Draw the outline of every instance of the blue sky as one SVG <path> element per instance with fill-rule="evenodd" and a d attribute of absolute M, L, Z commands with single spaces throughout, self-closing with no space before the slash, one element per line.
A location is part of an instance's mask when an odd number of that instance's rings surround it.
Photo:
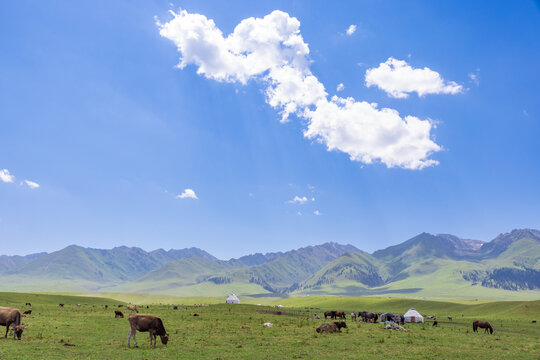
<path fill-rule="evenodd" d="M 179 1 L 97 1 L 92 3 L 15 1 L 0 3 L 0 166 L 0 232 L 4 254 L 24 254 L 40 251 L 53 251 L 73 243 L 103 249 L 119 245 L 139 246 L 145 249 L 200 247 L 223 259 L 254 252 L 284 250 L 331 241 L 349 243 L 370 252 L 405 240 L 421 232 L 446 233 L 488 241 L 500 233 L 523 227 L 540 228 L 540 70 L 540 6 L 533 2 L 365 2 L 281 1 L 267 2 Z M 181 8 L 189 19 L 200 13 L 227 37 L 244 18 L 262 18 L 280 9 L 280 19 L 297 19 L 303 42 L 310 47 L 301 68 L 327 91 L 320 103 L 307 104 L 310 115 L 291 113 L 287 122 L 280 122 L 284 107 L 272 106 L 266 93 L 276 76 L 249 73 L 243 85 L 234 64 L 228 68 L 198 44 L 179 52 L 176 45 L 190 37 L 176 27 L 169 37 L 160 35 L 160 27 L 180 19 Z M 407 115 L 430 127 L 423 138 L 388 154 L 383 144 L 393 145 L 400 136 L 376 128 L 384 107 L 399 112 L 396 125 L 402 128 Z M 333 95 L 355 102 L 377 103 L 366 123 L 350 134 L 342 106 L 337 112 L 321 113 Z M 437 74 L 445 87 L 418 94 L 427 88 L 413 76 L 397 79 L 383 69 L 391 57 L 402 66 Z M 303 135 L 310 125 L 327 123 L 334 114 L 336 129 L 318 128 L 310 139 Z M 392 96 L 389 87 L 398 85 L 413 88 L 402 97 Z M 357 144 L 374 130 L 378 140 L 372 147 Z M 365 86 L 368 69 L 379 69 L 373 85 Z M 183 69 L 176 67 L 181 56 L 192 56 Z M 177 197 L 191 188 L 198 198 Z M 411 155 L 408 145 L 414 145 L 421 155 Z M 216 79 L 219 70 L 225 72 L 229 79 Z M 215 69 L 197 74 L 202 65 Z M 352 25 L 357 27 L 353 34 L 345 32 Z M 332 138 L 338 133 L 349 140 Z"/>

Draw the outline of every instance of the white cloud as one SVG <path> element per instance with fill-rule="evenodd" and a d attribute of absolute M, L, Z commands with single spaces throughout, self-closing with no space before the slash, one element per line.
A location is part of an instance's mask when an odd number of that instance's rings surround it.
<path fill-rule="evenodd" d="M 329 100 L 324 86 L 310 71 L 309 48 L 300 34 L 300 22 L 286 13 L 277 10 L 262 18 L 248 18 L 241 21 L 226 38 L 213 21 L 200 14 L 191 14 L 184 10 L 177 13 L 171 12 L 173 19 L 165 23 L 158 23 L 160 35 L 173 41 L 181 55 L 178 67 L 183 68 L 190 64 L 196 66 L 198 74 L 217 81 L 246 83 L 250 80 L 256 80 L 264 85 L 267 104 L 280 111 L 282 123 L 288 121 L 292 114 L 306 120 L 305 137 L 316 140 L 326 145 L 329 150 L 338 150 L 347 153 L 352 160 L 371 163 L 380 161 L 388 167 L 401 167 L 409 169 L 420 169 L 438 162 L 427 157 L 441 148 L 431 140 L 432 122 L 410 116 L 401 118 L 395 109 L 377 109 L 376 105 L 348 98 L 333 97 Z"/>
<path fill-rule="evenodd" d="M 14 176 L 10 174 L 8 169 L 1 169 L 0 172 L 0 180 L 6 183 L 13 183 L 15 178 Z"/>
<path fill-rule="evenodd" d="M 418 68 L 412 68 L 406 61 L 394 59 L 391 56 L 386 62 L 382 63 L 376 68 L 371 68 L 366 71 L 365 79 L 367 87 L 376 86 L 383 90 L 390 96 L 396 98 L 407 98 L 410 93 L 415 92 L 420 96 L 431 94 L 455 94 L 460 93 L 464 90 L 462 86 L 453 81 L 447 81 L 441 78 L 440 74 L 426 67 L 422 69 Z"/>
<path fill-rule="evenodd" d="M 37 183 L 29 180 L 24 180 L 24 181 L 28 187 L 32 188 L 30 189 L 35 189 L 40 187 L 41 186 Z"/>
<path fill-rule="evenodd" d="M 357 25 L 352 24 L 354 25 L 351 25 L 347 28 L 346 33 L 349 37 L 350 36 L 356 32 L 357 26 Z"/>
<path fill-rule="evenodd" d="M 182 194 L 176 196 L 176 198 L 181 199 L 190 198 L 195 199 L 199 199 L 194 191 L 194 190 L 187 188 L 189 189 L 185 189 Z"/>
<path fill-rule="evenodd" d="M 320 101 L 317 105 L 316 110 L 308 112 L 309 123 L 307 128 L 304 132 L 304 136 L 311 139 L 315 139 L 326 145 L 329 151 L 338 150 L 349 154 L 351 160 L 358 161 L 369 164 L 379 160 L 389 167 L 400 167 L 408 169 L 419 169 L 438 164 L 437 161 L 428 159 L 429 155 L 440 150 L 442 148 L 430 139 L 430 131 L 434 125 L 428 120 L 421 120 L 412 116 L 401 117 L 397 111 L 388 108 L 378 109 L 376 103 L 359 102 L 351 98 L 342 98 L 335 96 L 329 101 Z"/>
<path fill-rule="evenodd" d="M 307 202 L 308 202 L 308 198 L 305 196 L 301 197 L 297 196 L 296 195 L 293 199 L 288 201 L 290 203 L 294 203 L 303 204 Z"/>
<path fill-rule="evenodd" d="M 345 87 L 343 83 L 341 83 L 337 85 L 336 91 L 341 92 L 339 91 L 343 91 Z"/>
<path fill-rule="evenodd" d="M 317 216 L 321 215 L 321 214 L 319 210 L 315 210 L 313 214 Z"/>

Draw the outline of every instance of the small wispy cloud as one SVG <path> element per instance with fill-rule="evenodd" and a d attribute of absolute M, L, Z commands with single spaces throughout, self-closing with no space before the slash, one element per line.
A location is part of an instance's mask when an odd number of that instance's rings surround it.
<path fill-rule="evenodd" d="M 339 91 L 343 91 L 345 87 L 343 83 L 341 83 L 337 85 L 336 91 L 341 92 Z"/>
<path fill-rule="evenodd" d="M 1 169 L 0 172 L 0 180 L 6 183 L 13 183 L 15 178 L 13 175 L 11 175 L 8 169 Z"/>
<path fill-rule="evenodd" d="M 357 27 L 358 26 L 353 24 L 349 26 L 346 31 L 346 34 L 349 36 L 353 35 L 356 31 Z"/>
<path fill-rule="evenodd" d="M 320 216 L 321 214 L 319 210 L 315 210 L 313 214 L 317 216 Z"/>
<path fill-rule="evenodd" d="M 177 199 L 186 199 L 184 198 L 198 199 L 197 195 L 196 194 L 193 189 L 186 188 L 181 194 L 176 196 Z"/>
<path fill-rule="evenodd" d="M 288 201 L 288 203 L 294 203 L 303 204 L 309 201 L 307 197 L 305 196 L 301 197 L 297 196 L 296 195 L 293 199 Z"/>
<path fill-rule="evenodd" d="M 37 183 L 29 180 L 24 180 L 24 183 L 26 183 L 26 185 L 32 189 L 36 189 L 40 187 L 41 186 Z"/>
<path fill-rule="evenodd" d="M 468 76 L 473 83 L 477 86 L 479 86 L 479 83 L 480 81 L 478 72 L 474 73 L 469 73 Z"/>

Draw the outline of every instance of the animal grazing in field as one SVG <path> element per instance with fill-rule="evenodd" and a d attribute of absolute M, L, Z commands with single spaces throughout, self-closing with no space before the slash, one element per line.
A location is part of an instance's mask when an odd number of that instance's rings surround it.
<path fill-rule="evenodd" d="M 493 334 L 493 329 L 489 323 L 490 322 L 478 321 L 480 320 L 475 320 L 473 323 L 473 331 L 476 332 L 478 331 L 478 328 L 482 328 L 485 329 L 485 333 L 490 332 L 490 334 Z"/>
<path fill-rule="evenodd" d="M 448 316 L 448 320 L 451 321 L 452 321 L 452 317 Z"/>
<path fill-rule="evenodd" d="M 77 307 L 81 307 L 81 304 L 77 304 Z"/>
<path fill-rule="evenodd" d="M 134 312 L 138 313 L 138 310 L 136 305 L 126 305 L 126 307 L 125 307 L 127 311 L 136 311 Z"/>
<path fill-rule="evenodd" d="M 239 328 L 244 329 L 251 329 L 251 326 L 247 325 L 241 325 L 241 327 Z"/>
<path fill-rule="evenodd" d="M 434 321 L 432 326 L 436 327 L 437 325 L 438 327 L 438 321 L 434 320 L 436 321 Z"/>
<path fill-rule="evenodd" d="M 336 318 L 346 319 L 346 315 L 345 312 L 339 311 L 337 311 L 336 314 Z"/>
<path fill-rule="evenodd" d="M 60 307 L 64 307 L 64 304 L 62 303 L 59 304 Z"/>
<path fill-rule="evenodd" d="M 104 308 L 107 309 L 108 309 L 108 305 L 104 305 Z"/>
<path fill-rule="evenodd" d="M 197 313 L 194 313 L 193 316 L 196 317 L 201 316 Z"/>
<path fill-rule="evenodd" d="M 25 305 L 26 306 L 31 306 L 31 303 L 30 302 L 26 302 Z"/>
<path fill-rule="evenodd" d="M 137 331 L 145 332 L 149 332 L 150 340 L 150 346 L 156 345 L 156 336 L 160 336 L 162 344 L 166 346 L 168 341 L 169 335 L 166 331 L 163 324 L 162 320 L 158 317 L 152 315 L 140 314 L 129 314 L 129 321 L 130 329 L 128 337 L 128 342 L 127 344 L 130 348 L 130 341 L 132 336 L 136 347 L 139 347 L 135 336 Z"/>
<path fill-rule="evenodd" d="M 332 319 L 336 319 L 337 315 L 337 311 L 326 311 L 324 314 L 326 320 L 328 316 L 329 317 Z"/>
<path fill-rule="evenodd" d="M 14 339 L 20 340 L 25 326 L 21 324 L 21 314 L 19 310 L 15 308 L 5 307 L 0 307 L 0 325 L 6 326 L 6 332 L 4 338 L 6 338 L 10 327 L 12 328 L 14 335 Z"/>
<path fill-rule="evenodd" d="M 124 318 L 124 314 L 121 311 L 115 310 L 115 318 L 121 317 L 119 318 Z"/>
<path fill-rule="evenodd" d="M 532 320 L 532 323 L 537 323 L 537 321 L 536 320 Z"/>
<path fill-rule="evenodd" d="M 32 310 L 27 310 L 23 312 L 23 315 L 30 315 L 32 312 Z"/>
<path fill-rule="evenodd" d="M 351 315 L 351 319 L 352 321 L 356 321 L 357 315 L 356 317 L 356 313 L 353 312 L 349 315 Z"/>
<path fill-rule="evenodd" d="M 363 311 L 358 314 L 358 316 L 362 318 L 362 321 L 366 322 L 370 322 L 377 323 L 378 318 L 378 314 L 370 312 L 367 312 Z"/>
<path fill-rule="evenodd" d="M 342 321 L 338 321 L 340 322 L 336 322 L 326 323 L 321 325 L 315 330 L 319 333 L 330 333 L 341 332 L 341 328 L 347 328 L 346 322 Z"/>
<path fill-rule="evenodd" d="M 125 305 L 119 305 L 116 307 L 120 308 L 124 306 Z"/>
<path fill-rule="evenodd" d="M 178 310 L 178 306 L 173 306 L 173 310 Z"/>

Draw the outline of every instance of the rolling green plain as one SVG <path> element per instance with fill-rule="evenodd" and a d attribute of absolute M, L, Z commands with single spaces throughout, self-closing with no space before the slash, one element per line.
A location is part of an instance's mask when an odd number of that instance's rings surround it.
<path fill-rule="evenodd" d="M 22 341 L 15 341 L 12 336 L 0 340 L 0 359 L 7 359 L 196 359 L 276 359 L 320 359 L 324 358 L 347 359 L 370 358 L 431 359 L 540 359 L 540 325 L 531 321 L 540 319 L 540 301 L 510 301 L 506 302 L 476 301 L 447 302 L 381 297 L 304 297 L 283 299 L 265 298 L 262 306 L 251 304 L 231 305 L 223 304 L 223 298 L 178 298 L 167 296 L 136 294 L 99 294 L 107 297 L 34 294 L 28 293 L 0 293 L 0 305 L 16 307 L 23 311 L 31 308 L 32 314 L 22 319 L 26 327 Z M 406 331 L 384 330 L 382 324 L 369 324 L 347 320 L 348 328 L 341 333 L 321 335 L 315 332 L 316 327 L 326 321 L 322 315 L 325 310 L 391 312 L 403 313 L 413 306 L 424 315 L 436 315 L 440 325 L 434 328 L 431 323 L 405 325 Z M 114 317 L 114 310 L 128 301 L 143 307 L 142 312 L 160 316 L 171 338 L 166 348 L 158 341 L 156 348 L 149 348 L 148 333 L 138 333 L 139 348 L 127 348 L 128 320 Z M 493 335 L 471 332 L 473 319 L 488 320 L 496 330 Z M 184 304 L 174 311 L 171 304 Z M 262 325 L 269 321 L 275 325 L 269 328 Z M 320 315 L 323 319 L 313 319 L 314 314 Z M 32 307 L 25 306 L 25 302 L 32 302 Z M 285 307 L 276 310 L 277 303 Z M 253 303 L 259 299 L 248 299 Z M 58 303 L 66 304 L 62 309 Z"/>

